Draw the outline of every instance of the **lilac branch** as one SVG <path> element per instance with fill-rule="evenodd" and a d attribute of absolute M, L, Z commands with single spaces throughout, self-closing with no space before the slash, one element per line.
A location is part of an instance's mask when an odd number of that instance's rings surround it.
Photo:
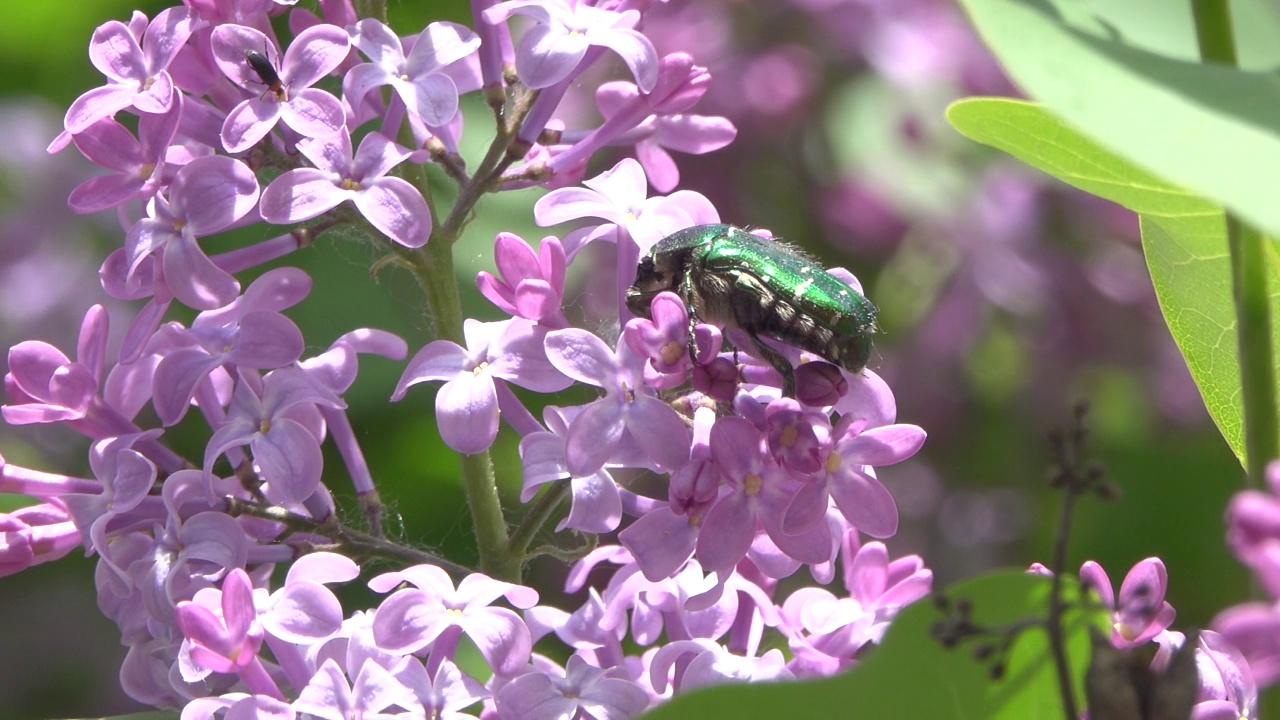
<path fill-rule="evenodd" d="M 262 518 L 283 524 L 294 532 L 318 536 L 332 540 L 333 544 L 309 543 L 307 548 L 308 552 L 325 551 L 340 553 L 357 560 L 380 558 L 408 565 L 423 564 L 438 565 L 459 580 L 475 571 L 428 552 L 396 543 L 343 525 L 335 520 L 321 522 L 268 503 L 250 501 L 228 496 L 226 500 L 228 514 L 233 517 L 246 516 Z"/>

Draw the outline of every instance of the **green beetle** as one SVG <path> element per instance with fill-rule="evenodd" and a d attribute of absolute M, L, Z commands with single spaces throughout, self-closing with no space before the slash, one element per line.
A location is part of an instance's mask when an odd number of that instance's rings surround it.
<path fill-rule="evenodd" d="M 876 330 L 876 307 L 855 289 L 825 271 L 819 264 L 791 246 L 728 225 L 712 224 L 683 229 L 659 241 L 639 261 L 636 278 L 626 295 L 627 307 L 638 316 L 649 317 L 651 300 L 660 292 L 671 291 L 680 296 L 689 310 L 691 323 L 706 322 L 741 330 L 750 338 L 756 352 L 783 375 L 785 394 L 794 395 L 794 373 L 790 362 L 780 353 L 761 342 L 761 337 L 774 339 L 815 354 L 853 373 L 861 371 L 869 360 L 872 336 Z"/>

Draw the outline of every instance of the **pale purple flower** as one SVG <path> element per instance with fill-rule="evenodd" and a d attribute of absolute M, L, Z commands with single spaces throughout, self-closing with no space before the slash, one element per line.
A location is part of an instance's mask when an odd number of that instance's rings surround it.
<path fill-rule="evenodd" d="M 413 658 L 395 673 L 398 680 L 411 690 L 419 702 L 426 717 L 438 720 L 474 720 L 474 716 L 460 712 L 490 695 L 481 684 L 469 676 L 462 673 L 453 662 L 446 660 L 441 663 L 432 679 L 423 664 Z"/>
<path fill-rule="evenodd" d="M 672 191 L 679 184 L 679 172 L 667 149 L 690 154 L 703 154 L 725 147 L 736 137 L 737 129 L 727 118 L 684 114 L 706 91 L 711 77 L 704 67 L 693 66 L 691 57 L 683 53 L 675 53 L 662 59 L 658 82 L 652 93 L 644 94 L 632 83 L 621 81 L 602 84 L 597 91 L 596 100 L 601 113 L 606 119 L 600 128 L 579 139 L 572 150 L 555 156 L 549 165 L 553 171 L 562 170 L 576 157 L 584 161 L 589 153 L 601 145 L 635 145 L 636 156 L 654 188 L 663 194 Z M 574 134 L 566 133 L 563 139 L 568 143 Z"/>
<path fill-rule="evenodd" d="M 1081 566 L 1080 579 L 1082 584 L 1095 590 L 1104 606 L 1112 610 L 1112 627 L 1111 642 L 1114 647 L 1123 649 L 1137 647 L 1146 643 L 1170 626 L 1176 617 L 1176 610 L 1164 599 L 1167 588 L 1167 571 L 1160 558 L 1152 557 L 1138 562 L 1128 572 L 1122 584 L 1118 598 L 1115 594 L 1110 579 L 1100 565 L 1093 561 L 1087 561 Z"/>
<path fill-rule="evenodd" d="M 70 519 L 70 515 L 60 501 L 52 501 L 18 509 L 9 513 L 0 513 L 0 577 L 15 574 L 32 566 L 62 558 L 82 544 L 80 531 Z"/>
<path fill-rule="evenodd" d="M 406 180 L 387 174 L 393 167 L 409 157 L 409 151 L 376 132 L 367 134 L 353 156 L 350 134 L 344 128 L 327 137 L 302 140 L 297 147 L 316 167 L 293 169 L 276 178 L 263 192 L 260 212 L 267 222 L 278 224 L 298 223 L 313 218 L 350 199 L 364 217 L 380 231 L 402 246 L 417 248 L 425 244 L 432 232 L 431 214 L 421 193 Z"/>
<path fill-rule="evenodd" d="M 1272 598 L 1280 598 L 1280 461 L 1271 461 L 1266 470 L 1267 491 L 1247 490 L 1237 493 L 1229 503 L 1226 515 L 1227 529 L 1227 543 L 1239 560 L 1249 567 Z"/>
<path fill-rule="evenodd" d="M 879 427 L 893 424 L 896 419 L 896 400 L 892 391 L 881 377 L 865 367 L 860 373 L 844 375 L 849 385 L 847 391 L 832 409 L 843 417 L 847 415 L 864 420 L 868 427 Z"/>
<path fill-rule="evenodd" d="M 334 658 L 328 658 L 292 704 L 293 710 L 329 720 L 382 720 L 400 716 L 399 712 L 385 712 L 395 705 L 411 711 L 421 709 L 411 690 L 398 681 L 388 670 L 373 662 L 365 662 L 358 672 L 354 683 L 350 683 Z"/>
<path fill-rule="evenodd" d="M 650 318 L 633 318 L 627 322 L 622 337 L 636 354 L 646 357 L 645 378 L 646 384 L 656 389 L 669 389 L 683 384 L 694 362 L 689 357 L 690 334 L 688 313 L 682 300 L 675 293 L 663 292 L 654 297 L 650 306 Z M 706 354 L 712 357 L 720 350 L 716 347 Z"/>
<path fill-rule="evenodd" d="M 0 408 L 7 423 L 15 425 L 57 422 L 74 422 L 86 419 L 97 396 L 98 387 L 104 373 L 109 319 L 105 308 L 96 304 L 87 311 L 82 322 L 77 349 L 77 360 L 73 362 L 57 348 L 41 341 L 24 341 L 10 348 L 8 355 L 8 371 L 4 378 L 6 392 L 11 403 Z M 108 432 L 103 435 L 114 435 L 120 432 Z"/>
<path fill-rule="evenodd" d="M 567 0 L 513 0 L 495 5 L 484 12 L 485 21 L 494 24 L 501 23 L 516 14 L 526 15 L 539 23 L 525 32 L 516 49 L 516 68 L 520 78 L 528 86 L 535 89 L 547 88 L 571 76 L 593 45 L 608 48 L 618 54 L 634 75 L 639 86 L 646 92 L 653 90 L 658 78 L 658 57 L 652 43 L 641 33 L 633 29 L 640 20 L 640 12 L 633 9 L 619 12 Z"/>
<path fill-rule="evenodd" d="M 857 548 L 857 533 L 849 531 L 843 542 L 844 586 L 849 595 L 841 597 L 823 588 L 806 586 L 789 595 L 782 607 L 783 627 L 795 657 L 790 666 L 799 676 L 827 675 L 852 663 L 859 650 L 867 643 L 879 643 L 890 622 L 902 608 L 928 595 L 932 586 L 932 572 L 924 567 L 920 557 L 913 555 L 890 561 L 885 545 L 876 541 Z"/>
<path fill-rule="evenodd" d="M 577 416 L 576 408 L 561 409 L 550 406 L 544 410 L 545 423 L 549 430 L 531 432 L 521 439 L 519 449 L 523 470 L 521 502 L 531 502 L 543 484 L 562 481 L 567 476 L 571 485 L 571 509 L 557 526 L 557 532 L 569 528 L 583 532 L 602 533 L 614 531 L 621 521 L 623 512 L 622 501 L 618 486 L 610 473 L 602 468 L 589 475 L 577 477 L 569 471 L 565 457 L 565 437 L 570 418 Z"/>
<path fill-rule="evenodd" d="M 537 602 L 537 593 L 531 589 L 495 580 L 478 573 L 466 576 L 455 589 L 446 571 L 434 566 L 418 565 L 403 571 L 379 575 L 368 583 L 375 592 L 387 592 L 407 581 L 416 587 L 399 590 L 384 600 L 376 612 L 373 624 L 374 637 L 379 647 L 390 652 L 403 653 L 415 652 L 447 637 L 449 642 L 457 642 L 457 633 L 467 634 L 494 672 L 500 675 L 511 675 L 525 667 L 532 649 L 532 640 L 528 629 L 517 614 L 507 608 L 489 607 L 492 602 L 503 596 L 518 607 L 530 607 Z"/>
<path fill-rule="evenodd" d="M 713 408 L 703 407 L 696 410 L 694 416 L 690 460 L 671 474 L 668 483 L 669 502 L 651 508 L 618 534 L 618 540 L 631 554 L 646 579 L 655 582 L 675 575 L 694 554 L 704 515 L 716 500 L 721 483 L 720 473 L 711 459 L 709 440 L 716 418 Z"/>
<path fill-rule="evenodd" d="M 354 108 L 374 88 L 390 85 L 411 112 L 429 126 L 441 126 L 451 121 L 458 110 L 458 88 L 443 68 L 474 53 L 480 45 L 480 38 L 468 28 L 451 22 L 432 22 L 418 35 L 408 55 L 404 53 L 400 38 L 382 22 L 369 17 L 357 23 L 349 30 L 352 43 L 373 62 L 358 65 L 349 70 L 344 78 L 344 97 Z"/>
<path fill-rule="evenodd" d="M 795 679 L 786 666 L 786 660 L 781 651 L 775 647 L 757 658 L 733 654 L 725 647 L 711 640 L 700 638 L 670 642 L 659 648 L 652 659 L 649 670 L 651 683 L 656 691 L 664 693 L 669 683 L 676 694 L 699 687 L 730 682 L 766 682 Z"/>
<path fill-rule="evenodd" d="M 797 485 L 782 468 L 770 461 L 763 453 L 760 433 L 745 419 L 731 416 L 719 420 L 711 429 L 710 444 L 713 459 L 728 485 L 728 492 L 722 494 L 705 516 L 697 543 L 697 556 L 702 565 L 710 570 L 727 571 L 746 555 L 760 526 L 768 533 L 770 539 L 786 554 L 803 563 L 822 563 L 831 557 L 832 543 L 826 526 L 819 522 L 801 533 L 790 535 L 782 531 L 783 517 Z"/>
<path fill-rule="evenodd" d="M 177 7 L 163 10 L 148 24 L 144 15 L 136 13 L 128 26 L 118 21 L 108 21 L 96 29 L 89 50 L 90 60 L 109 80 L 108 84 L 88 91 L 73 101 L 66 114 L 64 125 L 66 132 L 74 135 L 82 132 L 101 119 L 112 116 L 121 109 L 132 106 L 141 113 L 162 114 L 171 109 L 175 94 L 173 82 L 167 69 L 194 29 L 194 23 L 186 7 Z"/>
<path fill-rule="evenodd" d="M 359 566 L 348 557 L 328 552 L 316 552 L 301 557 L 290 567 L 283 586 L 271 595 L 259 619 L 265 630 L 274 636 L 290 642 L 302 644 L 326 639 L 339 631 L 343 621 L 343 613 L 340 601 L 324 584 L 350 581 L 359 576 Z"/>
<path fill-rule="evenodd" d="M 213 371 L 225 365 L 251 369 L 272 369 L 291 364 L 299 358 L 304 348 L 302 333 L 293 322 L 279 311 L 300 302 L 311 289 L 310 277 L 295 268 L 278 268 L 267 272 L 253 282 L 243 295 L 223 308 L 201 313 L 187 330 L 175 325 L 169 326 L 155 337 L 149 350 L 163 356 L 154 370 L 153 405 L 165 426 L 174 424 L 183 416 L 200 383 Z"/>
<path fill-rule="evenodd" d="M 495 323 L 484 323 L 469 318 L 464 322 L 465 348 L 446 340 L 436 340 L 421 349 L 410 361 L 391 399 L 400 400 L 411 385 L 430 380 L 447 380 L 436 396 L 436 414 L 442 438 L 449 447 L 464 454 L 475 454 L 491 446 L 496 437 L 499 424 L 498 392 L 494 382 L 504 380 L 540 392 L 554 392 L 567 387 L 573 382 L 549 362 L 543 344 L 547 329 L 521 318 Z"/>
<path fill-rule="evenodd" d="M 250 547 L 253 543 L 237 520 L 222 511 L 212 510 L 197 513 L 182 521 L 172 520 L 162 527 L 155 526 L 155 541 L 147 544 L 144 563 L 134 566 L 126 544 L 118 539 L 99 553 L 111 553 L 117 566 L 134 567 L 133 580 L 150 606 L 166 612 L 181 600 L 193 598 L 198 591 L 211 587 L 231 570 L 244 567 L 248 561 Z M 97 579 L 100 589 L 114 578 L 99 571 Z M 185 471 L 189 477 L 200 471 Z M 136 532 L 124 537 L 137 537 Z"/>
<path fill-rule="evenodd" d="M 271 501 L 289 505 L 306 501 L 319 486 L 323 462 L 318 436 L 299 417 L 308 422 L 317 405 L 343 409 L 346 405 L 329 390 L 296 367 L 287 367 L 273 371 L 261 380 L 253 372 L 241 371 L 225 423 L 212 435 L 205 449 L 204 468 L 206 476 L 211 476 L 213 464 L 221 454 L 234 447 L 249 445 L 261 479 L 268 484 L 264 491 Z"/>
<path fill-rule="evenodd" d="M 622 643 L 627 634 L 627 628 L 622 625 L 606 629 L 601 624 L 605 610 L 605 605 L 596 588 L 588 587 L 586 601 L 571 614 L 557 608 L 543 605 L 531 608 L 524 612 L 525 623 L 530 629 L 535 642 L 553 632 L 566 646 L 571 647 L 586 660 L 599 667 L 609 667 L 617 664 L 624 653 Z"/>
<path fill-rule="evenodd" d="M 1246 660 L 1256 682 L 1262 688 L 1270 687 L 1280 680 L 1280 612 L 1273 603 L 1252 602 L 1233 606 L 1221 611 L 1211 622 L 1210 627 L 1238 649 Z"/>
<path fill-rule="evenodd" d="M 695 192 L 681 190 L 664 197 L 647 197 L 647 182 L 643 168 L 635 159 L 625 158 L 605 173 L 583 182 L 586 188 L 573 187 L 557 189 L 540 198 L 534 206 L 535 219 L 540 226 L 548 226 L 582 218 L 600 218 L 607 222 L 571 232 L 563 238 L 566 255 L 571 259 L 586 244 L 595 240 L 616 242 L 622 227 L 635 243 L 639 252 L 644 252 L 659 240 L 679 230 L 696 225 L 720 222 L 718 213 L 705 197 Z M 635 262 L 631 261 L 629 272 L 633 275 Z"/>
<path fill-rule="evenodd" d="M 764 409 L 764 430 L 770 452 L 777 462 L 791 471 L 802 474 L 814 473 L 822 467 L 824 452 L 831 441 L 832 431 L 829 417 L 824 413 L 804 408 L 794 399 L 783 397 L 769 403 Z"/>
<path fill-rule="evenodd" d="M 138 120 L 138 138 L 113 118 L 102 118 L 74 136 L 74 144 L 92 162 L 116 172 L 94 177 L 77 186 L 68 197 L 68 206 L 77 213 L 90 213 L 121 205 L 135 199 L 148 200 L 172 179 L 166 164 L 166 153 L 176 134 L 183 107 L 182 97 L 179 93 L 170 111 L 160 114 L 143 114 Z"/>
<path fill-rule="evenodd" d="M 126 250 L 130 277 L 139 272 L 148 257 L 158 253 L 163 274 L 169 289 L 178 300 L 195 309 L 206 310 L 222 307 L 233 300 L 239 292 L 239 284 L 232 275 L 213 263 L 198 244 L 198 238 L 219 232 L 233 225 L 255 208 L 259 195 L 259 187 L 253 171 L 239 161 L 223 156 L 206 156 L 193 161 L 178 171 L 165 196 L 158 196 L 149 203 L 149 215 L 135 223 L 126 237 Z"/>
<path fill-rule="evenodd" d="M 565 720 L 584 717 L 600 720 L 623 720 L 640 714 L 649 704 L 648 695 L 620 669 L 606 670 L 590 666 L 582 657 L 575 655 L 569 658 L 562 677 L 555 677 L 536 671 L 519 676 L 504 685 L 495 698 L 498 716 L 504 720 Z"/>
<path fill-rule="evenodd" d="M 97 441 L 94 445 L 89 458 L 95 476 L 101 484 L 101 492 L 96 494 L 67 494 L 63 499 L 83 535 L 86 549 L 100 548 L 103 560 L 125 586 L 130 582 L 126 569 L 114 563 L 108 551 L 108 525 L 118 517 L 125 516 L 141 504 L 152 489 L 158 474 L 156 465 L 132 447 L 140 435 L 129 435 Z M 160 434 L 158 429 L 145 433 L 151 440 Z"/>
<path fill-rule="evenodd" d="M 871 471 L 871 467 L 897 463 L 914 455 L 924 443 L 925 431 L 915 425 L 899 424 L 866 429 L 864 421 L 842 418 L 834 433 L 836 439 L 829 451 L 824 453 L 821 468 L 813 474 L 816 482 L 806 483 L 797 494 L 787 514 L 783 527 L 789 532 L 798 532 L 821 520 L 825 516 L 829 498 L 834 499 L 836 506 L 848 522 L 872 537 L 883 538 L 892 536 L 897 531 L 898 515 L 893 498 Z"/>
<path fill-rule="evenodd" d="M 480 293 L 509 315 L 526 318 L 553 329 L 567 327 L 569 323 L 564 316 L 562 308 L 566 267 L 566 256 L 561 242 L 554 235 L 543 238 L 536 253 L 524 239 L 512 233 L 500 232 L 495 238 L 494 261 L 501 279 L 486 271 L 480 271 L 476 277 Z"/>
<path fill-rule="evenodd" d="M 628 552 L 619 557 L 605 558 L 624 563 L 614 574 L 603 595 L 605 610 L 600 622 L 606 630 L 626 624 L 630 612 L 631 635 L 636 641 L 646 645 L 657 641 L 666 632 L 669 639 L 696 637 L 717 640 L 733 630 L 743 604 L 752 605 L 765 624 L 774 625 L 778 620 L 774 606 L 763 588 L 735 573 L 706 573 L 696 560 L 690 560 L 676 575 L 656 581 L 648 580 L 631 560 Z M 591 566 L 589 561 L 603 556 L 594 554 L 575 566 L 575 576 Z M 565 590 L 574 591 L 574 587 L 567 581 Z"/>
<path fill-rule="evenodd" d="M 661 470 L 672 471 L 688 459 L 689 435 L 681 419 L 669 405 L 649 393 L 643 384 L 643 358 L 633 353 L 624 341 L 620 343 L 616 352 L 611 350 L 598 337 L 581 329 L 569 328 L 548 333 L 546 340 L 547 359 L 561 372 L 577 381 L 604 388 L 606 396 L 588 405 L 570 424 L 566 437 L 566 458 L 569 471 L 576 476 L 587 476 L 601 468 L 624 442 L 634 443 L 644 450 L 651 464 Z"/>
<path fill-rule="evenodd" d="M 229 79 L 253 95 L 228 112 L 221 133 L 222 144 L 230 154 L 244 152 L 265 137 L 280 120 L 303 137 L 317 138 L 332 135 L 344 127 L 346 118 L 339 100 L 329 93 L 311 86 L 338 67 L 348 54 L 351 42 L 345 30 L 331 25 L 317 25 L 300 32 L 287 50 L 281 63 L 274 44 L 260 30 L 240 25 L 222 25 L 214 29 L 211 44 L 217 65 Z M 268 87 L 246 60 L 246 53 L 253 51 L 266 57 L 279 77 L 279 87 Z"/>
<path fill-rule="evenodd" d="M 1199 688 L 1192 714 L 1193 720 L 1248 720 L 1257 718 L 1258 687 L 1249 665 L 1241 653 L 1221 636 L 1214 631 L 1200 631 L 1196 654 L 1196 660 Z"/>

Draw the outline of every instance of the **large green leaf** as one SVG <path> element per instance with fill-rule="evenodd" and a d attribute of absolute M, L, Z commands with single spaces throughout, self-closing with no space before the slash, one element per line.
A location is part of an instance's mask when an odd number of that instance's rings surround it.
<path fill-rule="evenodd" d="M 998 148 L 1074 186 L 1132 209 L 1141 216 L 1144 251 L 1155 290 L 1166 320 L 1216 424 L 1238 457 L 1243 457 L 1243 415 L 1240 392 L 1235 313 L 1224 214 L 1220 206 L 1160 178 L 1102 147 L 1038 104 L 1009 99 L 983 98 L 959 101 L 948 108 L 948 119 L 961 133 L 978 142 Z M 1272 309 L 1273 336 L 1280 337 L 1280 282 L 1273 282 Z M 1274 362 L 1280 375 L 1280 356 Z"/>
<path fill-rule="evenodd" d="M 643 717 L 651 720 L 710 717 L 743 720 L 801 716 L 807 719 L 838 718 L 844 720 L 898 718 L 1013 720 L 1062 717 L 1061 701 L 1045 635 L 1039 628 L 1022 632 L 1011 652 L 1003 679 L 992 680 L 987 666 L 973 659 L 971 644 L 948 651 L 929 635 L 931 626 L 942 618 L 941 612 L 929 602 L 919 602 L 905 609 L 892 623 L 881 646 L 849 673 L 818 681 L 719 686 L 682 695 Z M 995 626 L 1046 616 L 1049 578 L 1017 572 L 988 575 L 957 585 L 947 594 L 953 598 L 966 597 L 972 602 L 974 622 Z M 1071 673 L 1079 704 L 1079 690 L 1089 654 L 1088 626 L 1091 622 L 1104 631 L 1108 628 L 1104 612 L 1074 611 L 1067 616 L 1066 633 Z"/>
<path fill-rule="evenodd" d="M 1179 24 L 1166 28 L 1166 41 L 1143 32 L 1143 18 L 1164 11 L 1151 5 L 1151 0 L 1120 0 L 1084 4 L 1074 0 L 960 0 L 979 32 L 1018 86 L 1102 146 L 1172 182 L 1218 202 L 1270 234 L 1280 233 L 1280 203 L 1275 202 L 1274 168 L 1280 166 L 1280 87 L 1273 74 L 1198 63 L 1187 57 L 1189 28 Z M 1255 13 L 1272 46 L 1280 45 L 1280 33 L 1272 21 L 1274 14 L 1260 13 L 1252 2 L 1231 4 Z M 1254 38 L 1256 29 L 1241 34 Z M 1185 3 L 1174 3 L 1182 13 Z M 1137 9 L 1119 13 L 1115 8 Z M 1095 7 L 1108 7 L 1105 15 Z"/>

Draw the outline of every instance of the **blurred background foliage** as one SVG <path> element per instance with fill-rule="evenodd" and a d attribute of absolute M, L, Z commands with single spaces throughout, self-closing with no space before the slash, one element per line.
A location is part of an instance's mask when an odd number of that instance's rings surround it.
<path fill-rule="evenodd" d="M 1160 316 L 1144 268 L 1133 217 L 960 138 L 942 119 L 948 101 L 972 94 L 1017 95 L 948 0 L 673 0 L 650 11 L 649 31 L 662 53 L 685 50 L 713 72 L 712 88 L 694 113 L 729 116 L 740 135 L 728 148 L 703 156 L 678 155 L 682 187 L 708 195 L 728 223 L 765 228 L 806 247 L 826 264 L 853 269 L 883 313 L 872 366 L 897 393 L 900 421 L 922 425 L 931 436 L 919 457 L 881 472 L 903 511 L 903 528 L 889 543 L 892 554 L 921 553 L 942 585 L 990 569 L 1047 560 L 1059 497 L 1045 489 L 1049 430 L 1067 426 L 1074 401 L 1090 403 L 1091 451 L 1124 494 L 1118 503 L 1084 502 L 1076 519 L 1070 566 L 1097 559 L 1118 584 L 1133 562 L 1155 554 L 1166 561 L 1179 630 L 1205 626 L 1218 610 L 1250 596 L 1245 573 L 1222 545 L 1224 502 L 1242 483 L 1242 470 L 1212 426 Z M 94 27 L 138 9 L 152 15 L 168 3 L 127 0 L 80 0 L 73 4 L 13 3 L 0 32 L 0 341 L 40 339 L 71 349 L 83 310 L 106 299 L 96 281 L 97 264 L 124 236 L 114 217 L 78 218 L 65 208 L 67 192 L 95 171 L 71 149 L 51 158 L 44 151 L 72 98 L 102 81 L 85 54 Z M 114 673 L 125 653 L 114 627 L 95 610 L 91 560 L 73 557 L 0 580 L 0 719 L 119 713 L 136 708 L 121 693 Z M 475 558 L 455 457 L 439 440 L 433 413 L 434 385 L 415 387 L 401 403 L 386 402 L 403 366 L 373 357 L 346 398 L 397 535 L 466 564 Z M 289 313 L 304 331 L 311 355 L 354 327 L 375 326 L 401 333 L 413 352 L 431 339 L 417 288 L 396 270 L 369 271 L 377 257 L 368 247 L 331 235 L 286 260 L 314 276 L 312 296 Z M 456 254 L 469 314 L 484 320 L 501 318 L 475 291 L 475 271 L 492 268 L 492 240 L 499 229 L 534 239 L 548 233 L 531 224 L 531 206 L 542 191 L 526 190 L 486 199 Z M 71 474 L 85 474 L 87 441 L 64 430 L 43 432 L 0 426 L 0 451 L 13 463 Z M 411 34 L 433 19 L 468 20 L 465 1 L 391 4 L 392 27 Z M 515 511 L 519 471 L 515 434 L 503 432 L 494 451 L 500 479 Z M 193 415 L 164 436 L 188 457 L 200 457 L 208 433 Z M 552 597 L 564 574 L 557 562 L 537 561 L 529 581 Z M 338 458 L 329 454 L 326 480 L 352 518 L 356 513 Z M 587 327 L 606 335 L 611 324 L 582 295 L 568 302 Z M 590 127 L 595 103 L 583 96 L 563 114 L 569 128 Z M 259 226 L 211 242 L 215 251 L 266 238 L 271 229 Z M 479 115 L 465 137 L 473 163 L 489 124 Z M 109 302 L 117 337 L 132 310 Z M 621 156 L 605 154 L 593 162 L 588 177 L 610 167 Z M 25 500 L 0 496 L 0 511 Z M 599 293 L 579 274 L 578 290 Z"/>

